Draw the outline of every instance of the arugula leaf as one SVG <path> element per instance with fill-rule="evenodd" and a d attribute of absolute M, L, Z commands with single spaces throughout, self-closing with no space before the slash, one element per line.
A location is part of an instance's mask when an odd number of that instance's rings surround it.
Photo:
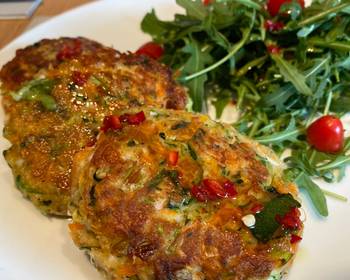
<path fill-rule="evenodd" d="M 234 0 L 237 2 L 241 4 L 246 6 L 247 7 L 257 9 L 255 10 L 260 10 L 262 8 L 260 4 L 250 0 Z"/>
<path fill-rule="evenodd" d="M 338 156 L 336 159 L 330 162 L 325 164 L 318 167 L 317 166 L 317 170 L 321 171 L 326 170 L 331 170 L 339 167 L 344 165 L 345 164 L 350 163 L 350 156 Z"/>
<path fill-rule="evenodd" d="M 213 14 L 210 14 L 209 16 L 204 19 L 203 24 L 204 29 L 213 41 L 217 43 L 218 45 L 222 47 L 228 51 L 230 50 L 231 46 L 230 42 L 228 40 L 223 34 L 218 31 L 213 22 Z"/>
<path fill-rule="evenodd" d="M 276 220 L 276 215 L 284 216 L 287 213 L 293 208 L 297 207 L 301 207 L 300 203 L 294 199 L 291 194 L 283 194 L 274 198 L 270 201 L 264 206 L 263 210 L 255 215 L 256 222 L 254 228 L 251 230 L 253 234 L 259 241 L 266 242 L 271 239 L 276 230 L 281 226 Z"/>
<path fill-rule="evenodd" d="M 285 141 L 294 141 L 298 135 L 299 136 L 301 134 L 301 130 L 300 128 L 296 128 L 295 124 L 295 120 L 293 117 L 285 130 L 280 132 L 274 133 L 275 134 L 259 137 L 255 138 L 259 143 L 266 144 L 280 144 L 284 142 Z"/>
<path fill-rule="evenodd" d="M 298 23 L 295 27 L 300 28 L 311 24 L 319 21 L 325 18 L 332 17 L 333 17 L 337 14 L 336 13 L 349 7 L 350 5 L 350 3 L 344 2 L 346 3 L 341 3 L 341 4 L 334 7 L 328 8 L 330 9 L 325 9 L 311 16 L 306 18 Z"/>
<path fill-rule="evenodd" d="M 295 180 L 295 182 L 298 186 L 299 188 L 304 189 L 306 190 L 313 203 L 313 204 L 320 215 L 324 216 L 328 216 L 328 211 L 326 199 L 322 191 L 318 185 L 312 181 L 310 177 L 305 174 L 304 172 L 300 172 L 300 173 Z"/>
<path fill-rule="evenodd" d="M 183 49 L 183 52 L 191 55 L 184 65 L 182 71 L 184 75 L 197 72 L 201 70 L 208 64 L 212 61 L 211 57 L 208 50 L 203 50 L 203 49 L 196 40 L 192 38 Z M 189 88 L 189 94 L 192 99 L 193 103 L 193 111 L 201 111 L 203 107 L 203 102 L 205 99 L 205 93 L 204 84 L 207 79 L 207 75 L 203 75 L 195 79 L 192 80 L 187 83 L 187 87 Z"/>
<path fill-rule="evenodd" d="M 275 62 L 279 68 L 281 73 L 286 81 L 290 81 L 299 92 L 309 96 L 313 94 L 311 90 L 307 85 L 305 81 L 305 76 L 304 76 L 292 65 L 281 57 L 280 55 L 276 54 L 272 54 L 271 57 Z"/>
<path fill-rule="evenodd" d="M 163 35 L 168 31 L 167 26 L 164 22 L 160 21 L 157 17 L 153 8 L 151 12 L 146 14 L 141 23 L 141 28 L 143 32 L 148 33 L 152 35 L 156 41 L 161 41 Z"/>
<path fill-rule="evenodd" d="M 288 99 L 290 97 L 295 93 L 295 89 L 290 82 L 288 84 L 269 94 L 262 97 L 261 101 L 260 101 L 263 106 L 267 106 L 270 107 L 275 106 L 277 111 L 279 112 L 283 111 L 284 107 L 285 107 L 285 103 Z"/>
<path fill-rule="evenodd" d="M 177 4 L 185 9 L 187 14 L 188 15 L 195 18 L 203 21 L 207 14 L 207 10 L 204 5 L 203 6 L 202 0 L 195 0 L 191 1 L 185 0 L 176 0 L 176 2 Z"/>
<path fill-rule="evenodd" d="M 212 102 L 215 107 L 216 111 L 216 118 L 220 118 L 223 112 L 223 111 L 228 103 L 232 100 L 232 95 L 230 91 L 226 90 L 224 90 L 220 95 L 220 97 L 216 100 L 213 102 Z"/>

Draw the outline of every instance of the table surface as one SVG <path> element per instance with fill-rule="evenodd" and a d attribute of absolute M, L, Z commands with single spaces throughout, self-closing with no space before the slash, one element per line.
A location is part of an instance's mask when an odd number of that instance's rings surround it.
<path fill-rule="evenodd" d="M 51 17 L 73 8 L 86 3 L 94 1 L 92 0 L 43 0 L 43 1 L 39 8 L 34 13 L 31 18 L 25 19 L 4 20 L 0 20 L 0 49 L 1 49 L 10 42 L 25 31 L 27 27 L 35 18 L 40 17 Z"/>

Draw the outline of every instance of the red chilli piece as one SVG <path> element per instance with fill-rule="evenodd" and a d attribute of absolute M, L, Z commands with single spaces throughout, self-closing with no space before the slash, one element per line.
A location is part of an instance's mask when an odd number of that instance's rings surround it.
<path fill-rule="evenodd" d="M 192 196 L 194 196 L 198 201 L 202 202 L 213 201 L 222 198 L 226 198 L 233 197 L 237 195 L 237 192 L 234 185 L 231 181 L 226 181 L 222 184 L 216 180 L 212 179 L 204 179 L 200 185 L 198 186 L 196 185 L 192 187 L 191 192 Z"/>
<path fill-rule="evenodd" d="M 255 214 L 261 212 L 263 210 L 264 206 L 262 204 L 258 203 L 254 204 L 251 208 L 250 211 Z"/>
<path fill-rule="evenodd" d="M 272 44 L 267 46 L 267 51 L 271 54 L 279 54 L 281 50 L 277 45 Z"/>
<path fill-rule="evenodd" d="M 154 42 L 148 42 L 141 46 L 136 52 L 137 55 L 144 55 L 154 59 L 158 59 L 163 55 L 164 51 L 163 47 L 160 45 Z"/>
<path fill-rule="evenodd" d="M 101 131 L 106 132 L 110 129 L 114 130 L 118 130 L 122 128 L 122 125 L 120 121 L 118 116 L 112 115 L 108 116 L 106 116 L 103 121 L 102 125 L 100 128 Z"/>
<path fill-rule="evenodd" d="M 275 220 L 279 223 L 285 228 L 288 229 L 300 229 L 302 224 L 300 218 L 300 211 L 297 209 L 299 208 L 294 207 L 287 213 L 282 217 L 280 215 L 276 215 Z"/>
<path fill-rule="evenodd" d="M 266 20 L 264 24 L 264 28 L 270 32 L 275 32 L 279 31 L 284 28 L 284 23 L 282 22 L 275 22 L 271 20 Z"/>
<path fill-rule="evenodd" d="M 227 197 L 227 193 L 223 187 L 218 181 L 211 179 L 204 179 L 202 183 L 204 188 L 207 189 L 214 199 L 218 198 L 222 198 Z"/>
<path fill-rule="evenodd" d="M 303 238 L 297 235 L 293 234 L 292 234 L 290 239 L 290 243 L 293 244 L 300 242 L 302 239 Z"/>
<path fill-rule="evenodd" d="M 174 166 L 176 166 L 178 161 L 179 155 L 180 154 L 176 151 L 170 151 L 170 153 L 168 155 L 168 161 L 167 161 L 169 165 Z"/>
<path fill-rule="evenodd" d="M 199 201 L 202 202 L 207 202 L 209 200 L 209 196 L 210 196 L 209 192 L 206 190 L 201 186 L 194 185 L 191 189 L 191 195 Z"/>
<path fill-rule="evenodd" d="M 89 75 L 78 71 L 74 71 L 72 75 L 72 79 L 74 83 L 75 84 L 79 86 L 83 86 L 87 81 L 89 77 Z"/>
<path fill-rule="evenodd" d="M 124 114 L 119 117 L 120 122 L 125 122 L 131 125 L 137 125 L 141 123 L 146 119 L 145 115 L 143 111 L 141 111 L 135 114 L 127 114 L 129 113 Z"/>
<path fill-rule="evenodd" d="M 75 40 L 73 44 L 67 44 L 63 45 L 59 52 L 57 53 L 56 58 L 57 60 L 62 61 L 67 59 L 71 59 L 76 57 L 81 54 L 82 50 L 81 41 L 79 40 Z"/>
<path fill-rule="evenodd" d="M 226 197 L 235 197 L 237 195 L 237 191 L 234 184 L 233 183 L 233 182 L 226 180 L 228 181 L 224 182 L 223 187 L 226 193 Z"/>

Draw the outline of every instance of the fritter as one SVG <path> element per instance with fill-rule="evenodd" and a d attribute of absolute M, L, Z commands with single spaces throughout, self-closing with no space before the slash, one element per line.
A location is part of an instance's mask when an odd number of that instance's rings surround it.
<path fill-rule="evenodd" d="M 62 39 L 43 40 L 22 50 L 18 50 L 14 59 L 5 65 L 0 72 L 1 85 L 6 121 L 3 135 L 13 144 L 3 155 L 12 169 L 17 187 L 28 198 L 45 214 L 58 215 L 67 215 L 67 205 L 69 198 L 69 183 L 73 157 L 76 152 L 85 147 L 93 144 L 104 116 L 115 110 L 144 105 L 177 109 L 183 109 L 187 100 L 183 88 L 174 82 L 171 71 L 166 67 L 147 57 L 130 54 L 122 54 L 113 49 L 84 38 L 60 38 Z"/>
<path fill-rule="evenodd" d="M 77 246 L 87 252 L 96 266 L 110 279 L 176 279 L 180 280 L 201 279 L 266 279 L 270 276 L 280 277 L 295 254 L 302 230 L 296 185 L 284 179 L 282 165 L 271 150 L 241 135 L 231 126 L 214 122 L 204 115 L 170 110 L 146 109 L 132 109 L 106 118 L 96 145 L 78 153 L 74 161 L 72 181 L 72 201 L 70 206 L 73 222 L 69 225 L 72 238 Z"/>

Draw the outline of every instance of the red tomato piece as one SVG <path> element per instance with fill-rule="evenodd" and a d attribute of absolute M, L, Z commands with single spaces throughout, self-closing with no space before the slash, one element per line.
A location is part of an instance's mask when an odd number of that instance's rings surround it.
<path fill-rule="evenodd" d="M 293 234 L 292 234 L 290 239 L 290 243 L 293 244 L 301 241 L 302 239 L 303 238 L 297 235 Z"/>
<path fill-rule="evenodd" d="M 144 55 L 154 59 L 158 59 L 163 55 L 164 51 L 163 47 L 160 45 L 154 42 L 148 42 L 140 47 L 136 52 L 136 54 L 140 55 Z"/>
<path fill-rule="evenodd" d="M 118 116 L 112 115 L 108 116 L 106 116 L 103 121 L 102 125 L 100 128 L 101 131 L 105 132 L 109 130 L 109 129 L 116 130 L 121 129 L 122 127 L 122 125 L 120 121 Z"/>
<path fill-rule="evenodd" d="M 255 214 L 255 213 L 259 213 L 264 207 L 262 204 L 258 203 L 254 204 L 251 208 L 250 211 Z"/>
<path fill-rule="evenodd" d="M 234 185 L 231 181 L 226 181 L 222 184 L 216 180 L 207 178 L 202 181 L 201 185 L 197 186 L 193 186 L 191 190 L 191 194 L 201 202 L 211 200 L 216 200 L 221 198 L 225 198 L 237 196 L 237 192 Z"/>
<path fill-rule="evenodd" d="M 300 218 L 300 212 L 297 207 L 293 208 L 287 213 L 282 217 L 280 215 L 276 215 L 276 221 L 281 224 L 284 228 L 289 229 L 300 229 L 302 224 Z"/>
<path fill-rule="evenodd" d="M 129 114 L 127 113 L 120 116 L 119 119 L 121 122 L 125 122 L 131 125 L 137 125 L 146 120 L 145 115 L 143 111 L 141 111 L 135 114 Z"/>
<path fill-rule="evenodd" d="M 197 200 L 201 202 L 205 202 L 208 201 L 209 197 L 209 195 L 208 191 L 204 189 L 200 186 L 196 186 L 196 185 L 191 188 L 191 195 L 197 199 Z"/>
<path fill-rule="evenodd" d="M 172 166 L 176 166 L 178 161 L 179 155 L 177 151 L 171 151 L 168 155 L 168 164 Z"/>
<path fill-rule="evenodd" d="M 292 2 L 292 0 L 268 0 L 267 3 L 267 9 L 270 14 L 272 17 L 276 16 L 279 12 L 280 9 L 283 4 Z M 302 8 L 305 8 L 305 4 L 304 0 L 298 0 L 298 2 Z"/>
<path fill-rule="evenodd" d="M 279 54 L 281 50 L 277 45 L 274 45 L 272 44 L 267 46 L 267 51 L 271 54 Z"/>
<path fill-rule="evenodd" d="M 203 0 L 202 4 L 203 2 L 203 5 L 207 6 L 211 4 L 212 2 L 212 0 Z"/>
<path fill-rule="evenodd" d="M 222 198 L 227 196 L 227 194 L 226 192 L 220 183 L 215 180 L 209 179 L 204 179 L 202 183 L 203 183 L 204 188 L 208 190 L 213 197 L 214 198 Z"/>
<path fill-rule="evenodd" d="M 308 127 L 307 132 L 307 140 L 309 144 L 319 151 L 329 153 L 334 153 L 338 152 L 343 148 L 344 140 L 344 132 L 343 125 L 340 119 L 333 116 L 327 115 L 320 118 L 315 121 Z"/>
<path fill-rule="evenodd" d="M 237 191 L 234 184 L 230 181 L 226 180 L 228 181 L 224 182 L 223 187 L 226 193 L 226 197 L 235 197 L 237 195 Z"/>
<path fill-rule="evenodd" d="M 74 71 L 72 75 L 72 79 L 74 83 L 75 84 L 79 86 L 83 86 L 87 81 L 89 77 L 88 74 L 84 74 L 84 73 L 78 71 Z"/>
<path fill-rule="evenodd" d="M 269 31 L 269 32 L 273 32 L 278 31 L 282 29 L 283 29 L 284 25 L 284 23 L 282 22 L 275 22 L 271 20 L 266 20 L 264 24 L 265 29 Z"/>
<path fill-rule="evenodd" d="M 69 44 L 63 45 L 63 46 L 57 54 L 56 57 L 57 60 L 62 61 L 67 59 L 71 59 L 78 56 L 82 51 L 81 42 L 81 41 L 77 39 L 77 40 L 74 41 L 74 44 Z"/>

